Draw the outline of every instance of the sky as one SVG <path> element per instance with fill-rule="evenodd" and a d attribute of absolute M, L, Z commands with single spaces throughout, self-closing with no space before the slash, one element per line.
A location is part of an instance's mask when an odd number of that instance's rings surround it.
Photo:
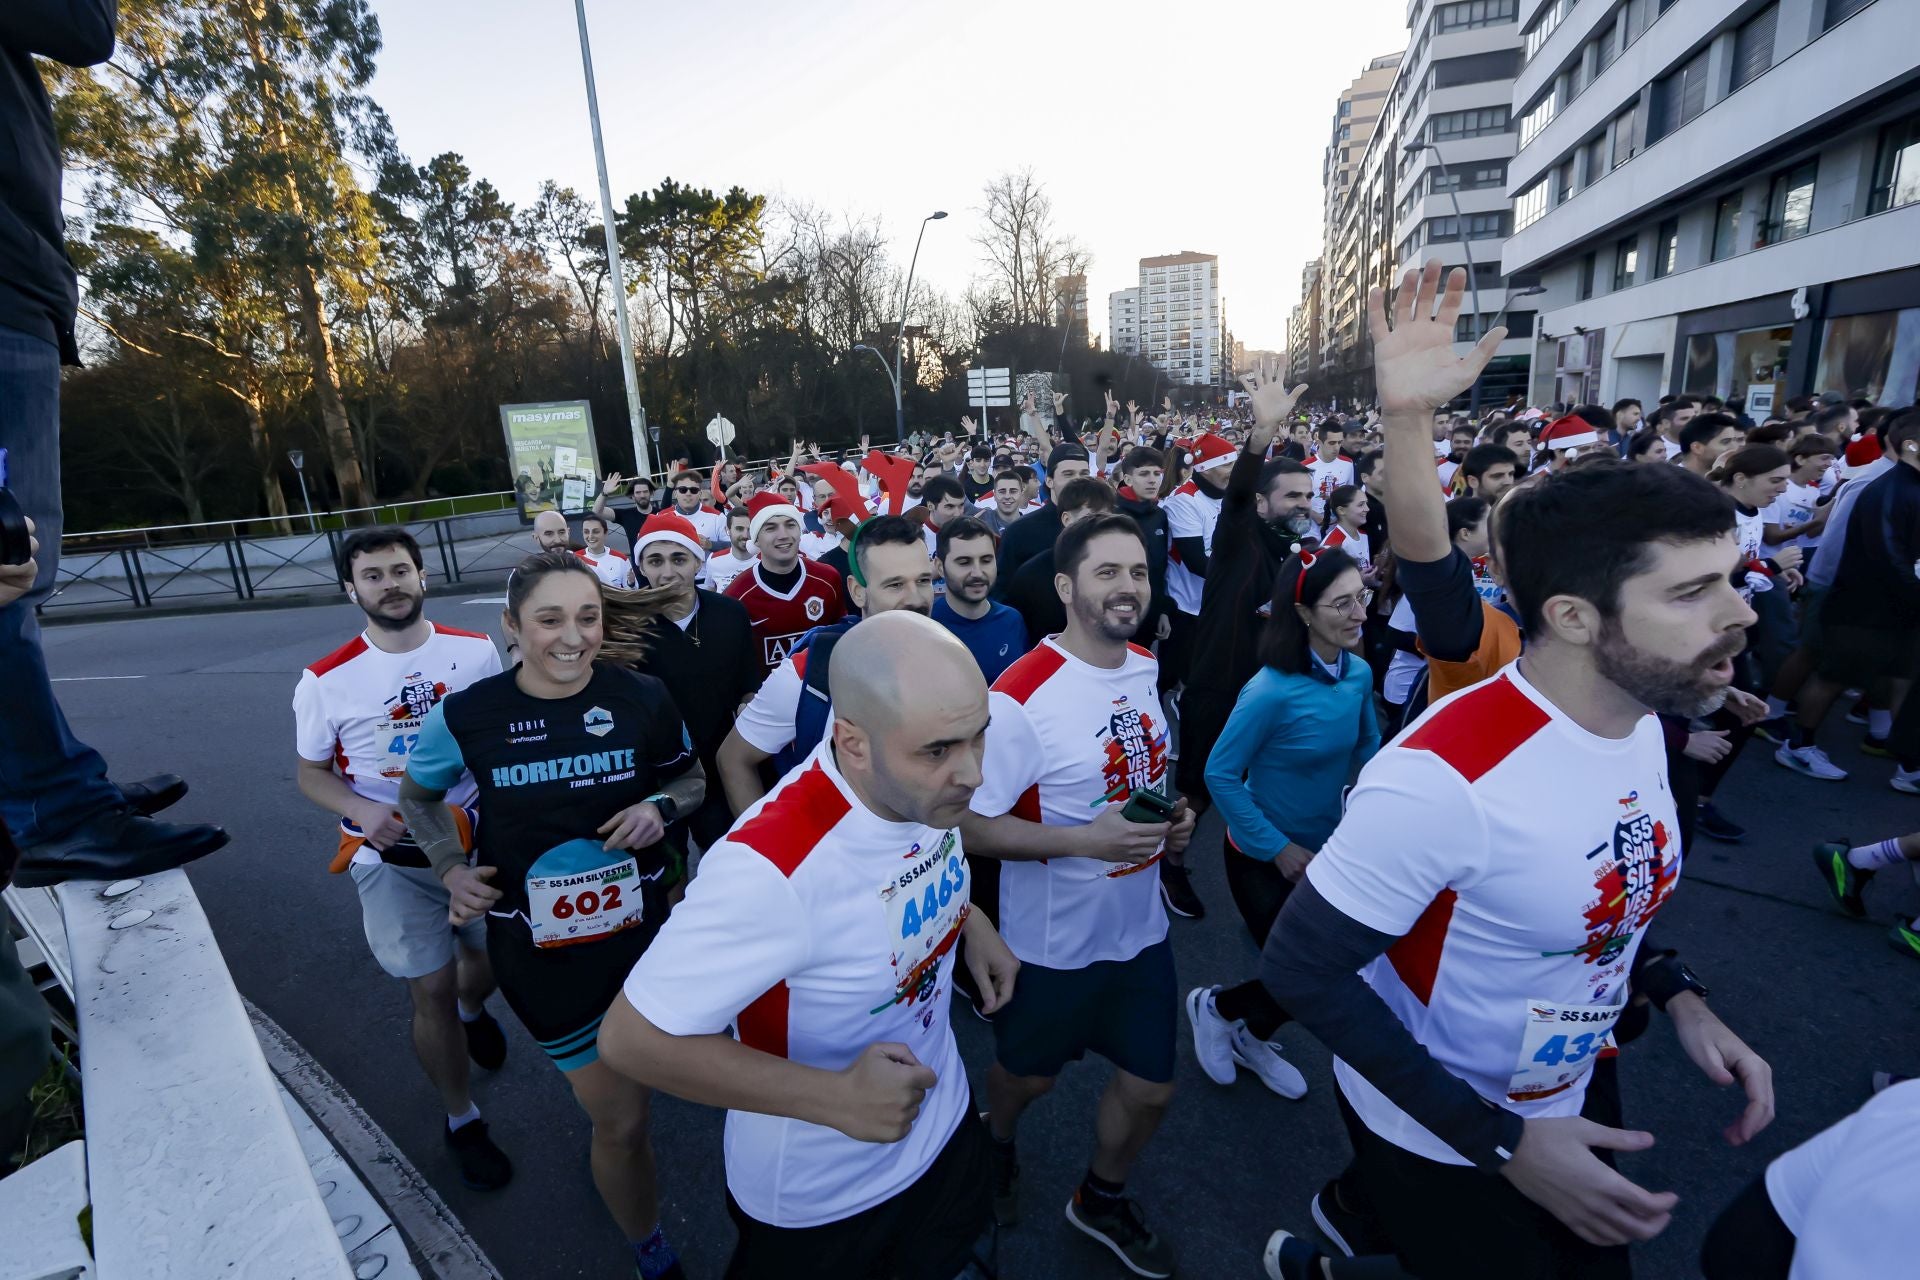
<path fill-rule="evenodd" d="M 966 6 L 869 0 L 586 0 L 614 202 L 667 178 L 721 191 L 731 186 L 879 220 L 903 264 L 925 214 L 943 208 L 950 217 L 927 226 L 917 276 L 957 296 L 981 266 L 976 234 L 984 185 L 998 173 L 1031 167 L 1052 198 L 1057 225 L 1089 249 L 1092 328 L 1106 330 L 1108 292 L 1136 284 L 1138 258 L 1189 250 L 1217 254 L 1228 325 L 1249 349 L 1281 350 L 1303 263 L 1320 252 L 1322 159 L 1338 94 L 1373 57 L 1405 46 L 1405 6 L 1398 0 L 1352 0 L 1325 6 L 1298 0 L 1178 0 L 1158 5 L 1082 0 L 976 0 Z M 513 202 L 526 201 L 547 177 L 598 196 L 572 0 L 371 0 L 386 41 L 372 90 L 415 163 L 454 150 Z"/>

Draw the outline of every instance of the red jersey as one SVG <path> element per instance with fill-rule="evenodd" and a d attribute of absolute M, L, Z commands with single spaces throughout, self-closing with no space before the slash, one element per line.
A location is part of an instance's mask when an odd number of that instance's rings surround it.
<path fill-rule="evenodd" d="M 791 654 L 796 643 L 811 629 L 839 621 L 843 615 L 840 577 L 837 570 L 802 557 L 799 561 L 801 577 L 789 593 L 776 592 L 762 577 L 764 566 L 758 562 L 734 579 L 724 594 L 740 602 L 746 608 L 753 637 L 760 646 L 765 671 L 770 674 Z"/>

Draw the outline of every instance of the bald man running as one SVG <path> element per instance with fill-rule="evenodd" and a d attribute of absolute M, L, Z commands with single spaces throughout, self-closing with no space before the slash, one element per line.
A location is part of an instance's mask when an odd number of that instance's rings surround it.
<path fill-rule="evenodd" d="M 568 549 L 571 541 L 568 523 L 564 515 L 554 509 L 538 513 L 533 522 L 532 537 L 537 551 L 564 551 Z"/>
<path fill-rule="evenodd" d="M 740 1231 L 729 1278 L 885 1276 L 908 1280 L 949 1280 L 963 1270 L 990 1217 L 991 1152 L 947 1018 L 956 941 L 967 938 L 966 961 L 990 1014 L 1010 998 L 1018 963 L 983 914 L 970 911 L 970 874 L 956 828 L 979 784 L 988 715 L 986 686 L 968 650 L 950 632 L 917 613 L 900 611 L 869 618 L 839 641 L 829 683 L 835 718 L 828 737 L 717 843 L 602 1024 L 600 1054 L 614 1069 L 670 1094 L 729 1109 L 725 1145 L 729 1211 Z"/>

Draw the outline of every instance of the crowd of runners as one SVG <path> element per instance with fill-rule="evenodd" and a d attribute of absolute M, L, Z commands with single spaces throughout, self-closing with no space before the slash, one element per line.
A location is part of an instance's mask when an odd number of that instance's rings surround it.
<path fill-rule="evenodd" d="M 1127 1189 L 1169 1106 L 1182 1042 L 1214 1083 L 1247 1071 L 1285 1099 L 1315 1088 L 1277 1039 L 1294 1022 L 1328 1046 L 1353 1156 L 1306 1205 L 1271 1205 L 1270 1277 L 1628 1276 L 1632 1245 L 1664 1230 L 1675 1198 L 1617 1173 L 1612 1155 L 1652 1143 L 1621 1111 L 1622 1052 L 1661 1014 L 1705 1077 L 1744 1094 L 1725 1131 L 1728 1161 L 1774 1117 L 1766 1053 L 1714 1015 L 1706 984 L 1654 930 L 1694 840 L 1742 838 L 1714 790 L 1754 735 L 1809 785 L 1845 778 L 1818 745 L 1844 695 L 1899 791 L 1920 791 L 1920 699 L 1905 698 L 1920 648 L 1920 414 L 1816 401 L 1759 424 L 1697 398 L 1460 419 L 1449 411 L 1501 338 L 1458 357 L 1451 339 L 1463 284 L 1431 267 L 1371 302 L 1378 412 L 1303 413 L 1303 391 L 1250 374 L 1238 410 L 1197 414 L 1107 401 L 1090 423 L 1026 402 L 1017 435 L 992 437 L 970 420 L 920 454 L 802 449 L 773 473 L 678 470 L 663 487 L 610 475 L 592 514 L 542 514 L 508 586 L 500 641 L 429 620 L 420 550 L 395 528 L 352 533 L 339 566 L 367 629 L 304 671 L 295 694 L 301 791 L 340 819 L 333 869 L 352 875 L 375 960 L 412 990 L 414 1048 L 447 1116 L 444 1139 L 468 1186 L 499 1188 L 513 1173 L 474 1100 L 469 1066 L 498 1067 L 508 1044 L 485 1004 L 496 988 L 592 1118 L 592 1175 L 645 1280 L 682 1274 L 658 1208 L 676 1181 L 647 1136 L 652 1090 L 726 1109 L 726 1207 L 738 1232 L 728 1276 L 947 1277 L 993 1273 L 993 1236 L 1054 1207 L 1134 1275 L 1173 1275 L 1177 1241 Z M 1761 1169 L 1703 1246 L 1709 1276 L 1882 1275 L 1910 1266 L 1912 1235 L 1856 1228 L 1920 1137 L 1920 1085 L 1891 1081 L 1855 1116 Z M 1109 1065 L 1076 1187 L 1022 1185 L 1020 1119 L 1089 1053 Z M 1204 915 L 1188 860 L 1223 858 L 1232 901 L 1261 955 L 1246 971 L 1175 976 L 1169 919 Z M 1865 914 L 1876 874 L 1920 859 L 1920 834 L 1867 832 L 1811 851 L 1840 910 Z M 976 1093 L 950 1030 L 955 1010 L 991 1021 L 994 1056 Z M 1920 932 L 1895 919 L 1889 941 L 1920 961 Z M 1193 846 L 1198 818 L 1219 808 L 1218 847 Z"/>

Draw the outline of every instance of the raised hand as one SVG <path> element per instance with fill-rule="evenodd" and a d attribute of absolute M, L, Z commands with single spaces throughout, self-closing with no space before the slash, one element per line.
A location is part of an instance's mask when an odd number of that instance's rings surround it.
<path fill-rule="evenodd" d="M 960 422 L 966 435 L 970 437 L 978 433 L 978 425 L 969 415 L 962 415 Z"/>
<path fill-rule="evenodd" d="M 1307 384 L 1298 384 L 1289 390 L 1280 379 L 1269 380 L 1265 370 L 1244 374 L 1240 381 L 1249 398 L 1256 425 L 1270 432 L 1285 420 L 1307 389 Z"/>
<path fill-rule="evenodd" d="M 1112 392 L 1109 390 L 1104 393 L 1104 417 L 1106 422 L 1110 424 L 1115 421 L 1118 411 L 1118 403 Z"/>
<path fill-rule="evenodd" d="M 1036 412 L 1036 406 L 1033 392 L 1028 392 L 1022 399 L 1020 406 L 1021 411 L 1023 415 L 1029 415 Z"/>
<path fill-rule="evenodd" d="M 1454 328 L 1466 291 L 1466 272 L 1458 267 L 1449 273 L 1443 292 L 1439 286 L 1441 266 L 1431 260 L 1421 272 L 1407 271 L 1396 293 L 1390 326 L 1384 291 L 1375 285 L 1368 293 L 1368 325 L 1374 345 L 1376 390 L 1384 414 L 1429 414 L 1468 388 L 1485 367 L 1508 332 L 1503 325 L 1490 330 L 1464 358 L 1454 354 Z"/>
<path fill-rule="evenodd" d="M 1165 412 L 1170 415 L 1174 413 L 1174 407 L 1170 395 L 1163 396 L 1162 406 Z"/>
<path fill-rule="evenodd" d="M 613 471 L 608 473 L 603 483 L 602 496 L 614 496 L 624 482 L 621 472 Z"/>
<path fill-rule="evenodd" d="M 1053 392 L 1052 396 L 1054 411 L 1056 415 L 1064 414 L 1067 400 L 1067 394 L 1060 392 Z"/>
<path fill-rule="evenodd" d="M 1131 417 L 1138 418 L 1140 413 L 1138 402 L 1130 398 L 1126 405 L 1128 412 Z"/>

